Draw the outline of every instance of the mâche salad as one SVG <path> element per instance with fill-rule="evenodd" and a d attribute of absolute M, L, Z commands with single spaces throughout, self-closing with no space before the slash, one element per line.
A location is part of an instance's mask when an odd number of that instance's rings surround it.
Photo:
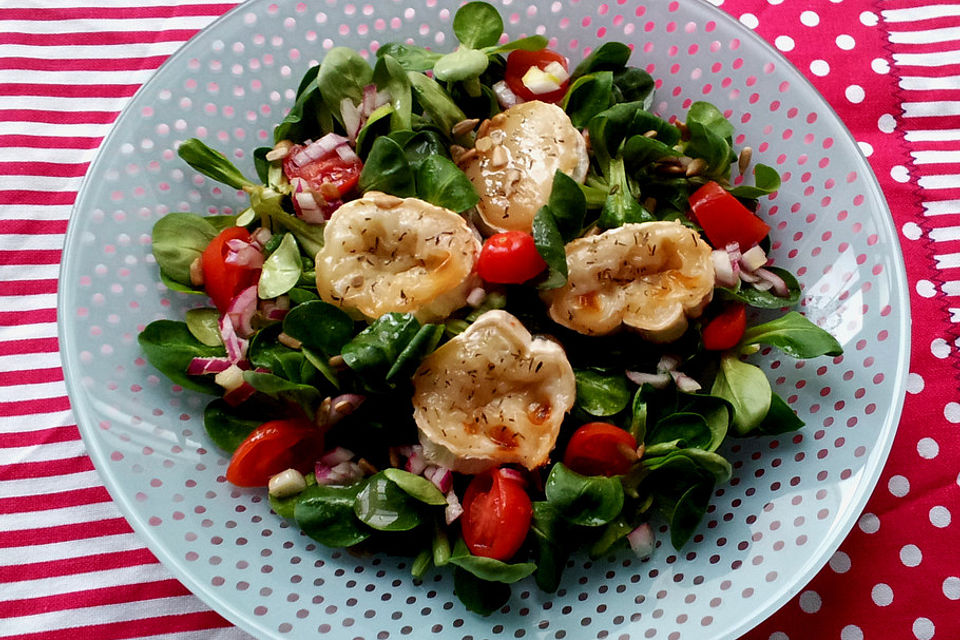
<path fill-rule="evenodd" d="M 571 553 L 609 559 L 621 546 L 648 557 L 661 522 L 678 550 L 694 537 L 716 487 L 730 480 L 732 467 L 721 451 L 726 439 L 785 433 L 803 424 L 749 357 L 764 345 L 801 359 L 842 353 L 838 341 L 794 310 L 801 288 L 793 274 L 769 263 L 769 231 L 758 202 L 780 188 L 779 174 L 733 146 L 734 129 L 723 112 L 707 102 L 694 102 L 680 119 L 651 112 L 655 82 L 645 70 L 630 65 L 631 48 L 606 42 L 573 67 L 539 35 L 507 42 L 497 9 L 480 1 L 459 8 L 451 25 L 460 45 L 446 54 L 403 42 L 382 45 L 371 62 L 351 49 L 334 47 L 301 80 L 292 109 L 274 129 L 274 145 L 254 150 L 255 179 L 196 138 L 180 143 L 179 154 L 193 169 L 249 196 L 249 207 L 235 215 L 166 214 L 151 234 L 160 277 L 170 290 L 206 295 L 213 306 L 191 308 L 182 321 L 156 320 L 138 336 L 146 358 L 176 384 L 213 395 L 203 414 L 209 438 L 232 456 L 224 477 L 235 486 L 266 488 L 274 511 L 326 546 L 407 556 L 414 577 L 450 564 L 457 596 L 474 612 L 491 613 L 508 601 L 511 583 L 531 576 L 546 592 L 557 589 Z"/>

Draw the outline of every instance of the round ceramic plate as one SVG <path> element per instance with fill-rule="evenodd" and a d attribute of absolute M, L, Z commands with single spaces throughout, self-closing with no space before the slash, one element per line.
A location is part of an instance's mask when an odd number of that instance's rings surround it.
<path fill-rule="evenodd" d="M 189 588 L 229 619 L 260 638 L 565 638 L 734 638 L 757 624 L 792 596 L 823 566 L 853 524 L 877 480 L 898 423 L 908 362 L 909 313 L 903 266 L 891 217 L 868 165 L 835 114 L 798 72 L 759 38 L 713 7 L 701 1 L 623 0 L 608 2 L 501 0 L 508 36 L 541 33 L 574 62 L 604 40 L 624 41 L 634 46 L 633 62 L 659 78 L 655 111 L 680 117 L 694 100 L 709 100 L 725 111 L 737 129 L 736 146 L 752 145 L 756 160 L 776 167 L 784 177 L 781 191 L 761 204 L 764 218 L 773 228 L 775 262 L 797 272 L 804 288 L 802 312 L 835 335 L 846 349 L 842 357 L 797 362 L 771 350 L 757 355 L 776 389 L 808 424 L 797 434 L 737 441 L 724 452 L 734 463 L 733 480 L 718 490 L 695 538 L 679 553 L 663 534 L 653 558 L 640 562 L 628 550 L 595 562 L 576 555 L 555 594 L 540 593 L 531 579 L 517 584 L 508 606 L 487 618 L 469 613 L 453 594 L 452 571 L 430 571 L 421 583 L 412 579 L 405 560 L 383 556 L 359 557 L 318 546 L 271 512 L 263 492 L 234 489 L 222 477 L 228 460 L 205 436 L 201 412 L 209 398 L 173 386 L 144 360 L 135 338 L 154 318 L 180 318 L 198 299 L 165 290 L 150 251 L 150 228 L 167 211 L 238 212 L 246 198 L 197 175 L 175 155 L 178 142 L 195 136 L 222 150 L 252 176 L 251 150 L 272 140 L 272 128 L 290 105 L 301 74 L 332 46 L 347 45 L 370 57 L 381 42 L 405 40 L 449 51 L 453 2 L 428 0 L 290 2 L 252 1 L 231 12 L 181 48 L 138 93 L 118 121 L 86 178 L 68 233 L 60 287 L 61 348 L 70 396 L 89 451 L 113 497 L 150 548 Z"/>

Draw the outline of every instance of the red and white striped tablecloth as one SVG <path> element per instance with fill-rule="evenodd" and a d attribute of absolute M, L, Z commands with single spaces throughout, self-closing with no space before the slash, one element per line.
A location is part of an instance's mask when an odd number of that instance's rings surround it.
<path fill-rule="evenodd" d="M 113 505 L 83 447 L 66 394 L 56 338 L 57 277 L 64 235 L 77 189 L 104 135 L 133 93 L 171 53 L 233 3 L 165 0 L 5 0 L 0 5 L 0 637 L 28 639 L 213 638 L 247 637 L 199 601 L 157 563 Z M 878 175 L 892 209 L 906 260 L 913 305 L 913 356 L 904 415 L 888 465 L 862 518 L 826 568 L 785 607 L 748 636 L 752 640 L 837 639 L 841 640 L 960 639 L 960 374 L 957 354 L 960 323 L 960 4 L 927 0 L 711 0 L 776 46 L 815 83 L 853 132 Z"/>

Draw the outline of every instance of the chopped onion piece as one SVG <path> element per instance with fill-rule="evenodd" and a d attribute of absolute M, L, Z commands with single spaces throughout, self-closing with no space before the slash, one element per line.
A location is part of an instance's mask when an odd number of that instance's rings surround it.
<path fill-rule="evenodd" d="M 364 119 L 368 117 L 375 110 L 376 106 L 377 89 L 375 84 L 369 84 L 364 87 L 363 92 L 363 96 L 360 109 L 361 114 Z"/>
<path fill-rule="evenodd" d="M 388 89 L 382 89 L 384 90 L 377 91 L 374 106 L 375 109 L 380 107 L 388 103 L 392 100 L 392 95 Z"/>
<path fill-rule="evenodd" d="M 631 381 L 640 386 L 648 384 L 657 389 L 664 389 L 670 384 L 671 376 L 667 373 L 660 373 L 654 374 L 631 371 L 626 371 L 626 375 Z"/>
<path fill-rule="evenodd" d="M 482 287 L 477 287 L 471 290 L 466 299 L 467 304 L 475 308 L 481 305 L 486 297 L 486 292 Z"/>
<path fill-rule="evenodd" d="M 526 476 L 518 470 L 510 467 L 503 467 L 499 472 L 503 478 L 509 479 L 520 483 L 526 486 L 527 482 Z"/>
<path fill-rule="evenodd" d="M 349 145 L 343 145 L 336 148 L 336 152 L 341 159 L 345 162 L 351 162 L 355 161 L 359 159 L 357 155 Z"/>
<path fill-rule="evenodd" d="M 653 529 L 649 523 L 643 523 L 626 536 L 631 548 L 638 558 L 644 559 L 652 555 L 655 549 L 655 539 Z"/>
<path fill-rule="evenodd" d="M 505 81 L 497 81 L 492 87 L 493 92 L 497 98 L 498 102 L 502 108 L 507 109 L 524 101 L 512 91 L 506 83 Z"/>
<path fill-rule="evenodd" d="M 251 244 L 259 245 L 257 246 L 262 249 L 270 239 L 272 236 L 272 232 L 267 227 L 260 227 L 251 233 Z"/>
<path fill-rule="evenodd" d="M 323 485 L 348 485 L 353 483 L 360 479 L 364 476 L 364 472 L 357 463 L 350 461 L 342 462 L 332 466 L 325 465 L 318 461 L 315 466 L 315 476 L 318 484 Z"/>
<path fill-rule="evenodd" d="M 770 283 L 775 294 L 779 297 L 789 297 L 789 289 L 785 281 L 777 274 L 765 268 L 761 268 L 756 271 L 756 275 L 763 279 L 765 281 Z M 759 288 L 759 282 L 756 286 Z"/>
<path fill-rule="evenodd" d="M 225 316 L 229 317 L 236 332 L 242 339 L 251 336 L 255 331 L 252 325 L 252 319 L 257 309 L 258 298 L 256 285 L 253 285 L 243 290 L 235 296 L 229 305 L 226 311 Z"/>
<path fill-rule="evenodd" d="M 741 270 L 739 273 L 739 278 L 745 282 L 752 284 L 759 282 L 762 279 L 755 273 Z"/>
<path fill-rule="evenodd" d="M 424 476 L 429 480 L 443 493 L 447 493 L 452 488 L 453 478 L 453 473 L 451 469 L 441 466 L 429 465 L 424 472 Z"/>
<path fill-rule="evenodd" d="M 338 147 L 350 143 L 349 139 L 343 136 L 333 133 L 328 133 L 315 142 L 311 142 L 299 151 L 293 158 L 293 162 L 298 166 L 302 166 L 312 161 L 320 158 L 333 151 Z M 349 102 L 359 118 L 359 112 L 356 111 L 356 107 L 348 99 L 344 99 L 344 102 Z"/>
<path fill-rule="evenodd" d="M 679 371 L 671 371 L 670 375 L 673 379 L 679 390 L 684 392 L 691 393 L 698 391 L 703 387 L 693 378 Z"/>
<path fill-rule="evenodd" d="M 231 364 L 230 366 L 217 374 L 214 379 L 217 384 L 222 387 L 228 392 L 238 388 L 245 383 L 243 376 L 243 370 L 235 364 Z"/>
<path fill-rule="evenodd" d="M 445 521 L 448 526 L 463 514 L 463 509 L 459 500 L 454 491 L 451 489 L 446 494 L 447 505 L 445 509 Z"/>
<path fill-rule="evenodd" d="M 661 358 L 657 366 L 657 372 L 670 372 L 676 370 L 680 363 L 680 359 L 676 356 L 665 354 Z"/>
<path fill-rule="evenodd" d="M 732 287 L 736 285 L 738 281 L 738 274 L 734 271 L 735 265 L 730 259 L 730 255 L 725 250 L 714 250 L 711 255 L 714 267 L 716 283 L 726 287 Z"/>
<path fill-rule="evenodd" d="M 218 373 L 227 369 L 235 363 L 229 357 L 196 357 L 191 360 L 187 370 L 187 375 L 202 375 L 212 373 Z"/>
<path fill-rule="evenodd" d="M 319 462 L 331 467 L 344 462 L 352 460 L 355 456 L 353 452 L 343 447 L 339 446 L 325 453 L 320 457 Z"/>
<path fill-rule="evenodd" d="M 356 105 L 349 99 L 349 98 L 345 98 L 341 101 L 340 110 L 347 136 L 351 142 L 355 141 L 361 127 L 362 114 Z"/>
<path fill-rule="evenodd" d="M 228 358 L 235 363 L 241 360 L 245 357 L 247 346 L 247 341 L 240 338 L 235 330 L 232 318 L 229 314 L 225 314 L 219 318 L 219 326 L 220 334 L 226 350 Z"/>

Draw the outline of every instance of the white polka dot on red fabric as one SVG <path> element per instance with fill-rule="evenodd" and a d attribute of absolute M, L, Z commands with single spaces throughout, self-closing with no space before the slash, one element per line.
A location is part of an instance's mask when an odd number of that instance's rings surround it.
<path fill-rule="evenodd" d="M 871 61 L 871 68 L 875 73 L 880 74 L 886 74 L 890 72 L 890 67 L 889 63 L 886 59 L 882 58 L 876 58 Z"/>
<path fill-rule="evenodd" d="M 857 143 L 865 157 L 870 157 L 873 153 L 873 146 L 866 142 L 858 141 Z"/>
<path fill-rule="evenodd" d="M 909 182 L 910 176 L 908 169 L 904 166 L 898 165 L 891 168 L 890 174 L 893 179 L 898 182 L 903 183 Z"/>
<path fill-rule="evenodd" d="M 910 240 L 918 240 L 922 235 L 922 229 L 916 222 L 906 222 L 902 228 L 902 232 L 905 237 Z"/>
<path fill-rule="evenodd" d="M 960 403 L 954 402 L 948 402 L 944 408 L 944 417 L 950 422 L 954 424 L 960 424 Z"/>
<path fill-rule="evenodd" d="M 950 353 L 950 344 L 944 339 L 938 338 L 931 341 L 931 353 L 936 357 L 942 359 L 949 357 Z"/>
<path fill-rule="evenodd" d="M 939 528 L 944 528 L 950 525 L 952 517 L 950 511 L 944 506 L 939 505 L 932 508 L 929 513 L 930 523 Z"/>
<path fill-rule="evenodd" d="M 802 593 L 799 597 L 799 605 L 802 611 L 809 614 L 813 614 L 820 610 L 822 603 L 821 597 L 816 591 L 809 590 Z"/>
<path fill-rule="evenodd" d="M 925 379 L 919 374 L 911 372 L 908 376 L 906 389 L 908 393 L 915 394 L 922 392 L 925 387 Z"/>
<path fill-rule="evenodd" d="M 849 555 L 842 551 L 836 551 L 829 561 L 830 568 L 835 572 L 839 574 L 845 573 L 851 569 L 851 561 Z"/>
<path fill-rule="evenodd" d="M 899 553 L 900 560 L 903 565 L 909 567 L 917 567 L 922 561 L 922 553 L 917 545 L 909 544 L 902 547 Z"/>
<path fill-rule="evenodd" d="M 917 640 L 930 640 L 934 637 L 935 631 L 935 627 L 932 621 L 927 618 L 922 617 L 915 620 L 912 626 L 912 630 L 914 635 Z"/>
<path fill-rule="evenodd" d="M 939 453 L 939 445 L 937 441 L 929 437 L 924 437 L 919 440 L 917 444 L 917 452 L 923 459 L 934 459 Z"/>
<path fill-rule="evenodd" d="M 828 62 L 824 60 L 820 59 L 815 59 L 810 64 L 810 70 L 814 75 L 822 77 L 828 75 L 830 71 L 830 67 Z"/>
<path fill-rule="evenodd" d="M 937 292 L 936 287 L 931 281 L 923 279 L 922 280 L 918 280 L 915 287 L 919 296 L 926 298 L 931 298 L 935 296 Z"/>
<path fill-rule="evenodd" d="M 880 520 L 875 514 L 869 512 L 862 514 L 858 522 L 858 526 L 864 533 L 871 534 L 876 533 L 880 527 Z"/>
<path fill-rule="evenodd" d="M 896 128 L 896 120 L 894 116 L 890 114 L 883 114 L 878 120 L 878 129 L 884 133 L 892 133 Z"/>
<path fill-rule="evenodd" d="M 884 583 L 878 583 L 871 589 L 871 597 L 873 601 L 877 606 L 884 607 L 892 604 L 894 596 L 893 591 L 890 586 Z"/>
<path fill-rule="evenodd" d="M 744 13 L 739 18 L 740 22 L 746 26 L 751 29 L 755 29 L 759 26 L 759 22 L 758 17 L 751 13 Z"/>
<path fill-rule="evenodd" d="M 852 50 L 856 45 L 855 39 L 851 36 L 847 34 L 842 34 L 836 37 L 836 45 L 841 49 L 847 51 Z"/>
<path fill-rule="evenodd" d="M 893 475 L 888 482 L 888 489 L 890 493 L 896 497 L 901 498 L 909 494 L 910 486 L 909 480 L 905 476 L 899 475 Z"/>
<path fill-rule="evenodd" d="M 774 42 L 775 46 L 781 51 L 788 52 L 793 50 L 795 46 L 794 40 L 790 36 L 782 35 L 776 38 Z"/>
<path fill-rule="evenodd" d="M 960 577 L 952 576 L 945 579 L 942 585 L 942 590 L 945 596 L 946 597 L 951 600 L 960 600 Z"/>
<path fill-rule="evenodd" d="M 788 635 L 783 632 L 774 632 L 769 636 L 768 640 L 790 640 Z"/>
<path fill-rule="evenodd" d="M 860 627 L 851 624 L 844 627 L 841 631 L 840 640 L 864 640 L 864 635 Z"/>
<path fill-rule="evenodd" d="M 861 103 L 865 98 L 865 90 L 859 85 L 849 85 L 845 90 L 845 97 L 851 102 L 855 104 Z"/>
<path fill-rule="evenodd" d="M 818 13 L 812 10 L 808 10 L 802 12 L 800 16 L 800 22 L 804 25 L 810 27 L 817 26 L 820 22 L 820 17 Z"/>
<path fill-rule="evenodd" d="M 879 22 L 879 18 L 877 14 L 869 11 L 865 11 L 860 14 L 859 18 L 861 23 L 866 26 L 871 27 L 876 26 Z"/>

